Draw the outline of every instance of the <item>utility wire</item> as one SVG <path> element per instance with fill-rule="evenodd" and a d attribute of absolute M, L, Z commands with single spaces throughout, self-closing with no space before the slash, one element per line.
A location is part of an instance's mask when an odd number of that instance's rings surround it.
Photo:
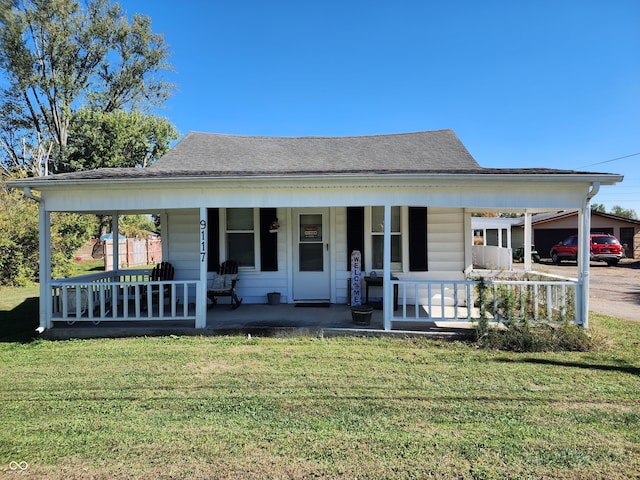
<path fill-rule="evenodd" d="M 623 159 L 635 156 L 640 155 L 640 152 L 616 158 L 600 162 L 594 163 L 580 167 L 577 168 L 584 168 L 588 167 L 607 163 L 622 159 Z"/>

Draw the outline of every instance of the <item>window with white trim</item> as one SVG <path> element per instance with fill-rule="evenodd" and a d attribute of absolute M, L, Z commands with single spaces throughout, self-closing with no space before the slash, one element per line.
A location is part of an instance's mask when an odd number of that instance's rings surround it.
<path fill-rule="evenodd" d="M 384 270 L 384 206 L 374 206 L 370 208 L 371 229 L 371 265 L 373 270 Z M 398 206 L 391 206 L 391 269 L 397 271 L 402 271 L 402 257 L 401 208 Z"/>
<path fill-rule="evenodd" d="M 256 219 L 256 211 L 252 208 L 228 208 L 226 211 L 225 231 L 226 235 L 226 258 L 238 262 L 239 267 L 252 268 L 256 268 L 256 227 L 259 223 Z"/>

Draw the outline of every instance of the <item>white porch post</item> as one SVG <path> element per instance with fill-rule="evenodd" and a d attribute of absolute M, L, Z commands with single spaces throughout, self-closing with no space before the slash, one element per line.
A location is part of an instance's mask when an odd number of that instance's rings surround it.
<path fill-rule="evenodd" d="M 117 212 L 112 213 L 112 219 L 111 226 L 112 230 L 113 250 L 113 254 L 112 271 L 119 271 L 119 216 Z"/>
<path fill-rule="evenodd" d="M 162 243 L 161 241 L 162 247 L 162 260 L 165 260 L 169 258 L 169 246 L 170 240 L 168 215 L 166 211 L 160 212 L 160 222 L 162 230 Z"/>
<path fill-rule="evenodd" d="M 524 272 L 530 272 L 532 268 L 531 258 L 532 240 L 532 218 L 531 213 L 525 211 L 524 220 L 524 252 L 523 256 L 524 264 Z"/>
<path fill-rule="evenodd" d="M 467 274 L 473 270 L 473 249 L 474 231 L 472 225 L 472 217 L 471 212 L 465 209 L 464 214 L 464 236 L 465 240 L 464 245 L 464 252 L 465 266 L 464 273 Z M 486 232 L 483 239 L 487 240 L 486 239 Z"/>
<path fill-rule="evenodd" d="M 207 277 L 208 255 L 208 226 L 207 209 L 201 206 L 200 211 L 199 233 L 198 244 L 200 248 L 199 257 L 200 261 L 199 278 L 196 289 L 196 313 L 195 328 L 202 329 L 206 328 L 207 302 Z"/>
<path fill-rule="evenodd" d="M 578 252 L 578 277 L 580 282 L 580 293 L 576 299 L 578 318 L 582 320 L 583 329 L 588 329 L 589 301 L 589 297 L 588 293 L 589 289 L 590 263 L 590 231 L 591 209 L 588 197 L 585 203 L 581 210 L 578 211 L 578 235 L 579 239 Z"/>
<path fill-rule="evenodd" d="M 383 287 L 383 308 L 384 330 L 391 330 L 391 319 L 393 312 L 393 290 L 391 286 L 391 212 L 391 206 L 387 204 L 384 207 L 384 229 L 383 252 L 383 266 L 384 270 Z"/>
<path fill-rule="evenodd" d="M 39 271 L 40 299 L 39 304 L 39 325 L 38 332 L 42 332 L 46 329 L 52 328 L 53 324 L 52 317 L 52 311 L 51 276 L 51 247 L 50 214 L 47 210 L 43 199 L 39 206 L 39 258 L 40 256 Z"/>

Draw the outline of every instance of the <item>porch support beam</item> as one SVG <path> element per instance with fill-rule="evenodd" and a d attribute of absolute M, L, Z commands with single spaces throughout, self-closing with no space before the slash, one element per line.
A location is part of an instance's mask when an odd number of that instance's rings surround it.
<path fill-rule="evenodd" d="M 580 292 L 577 299 L 577 306 L 578 320 L 582 322 L 583 329 L 588 329 L 589 299 L 590 254 L 590 219 L 591 213 L 589 200 L 587 200 L 584 207 L 578 211 L 578 234 L 579 238 L 578 249 L 578 275 L 579 283 L 578 288 Z"/>
<path fill-rule="evenodd" d="M 196 288 L 196 313 L 195 328 L 200 329 L 206 328 L 207 302 L 207 287 L 208 245 L 208 223 L 207 208 L 200 207 L 200 216 L 198 236 L 198 245 L 200 246 L 199 263 L 199 281 Z"/>
<path fill-rule="evenodd" d="M 50 212 L 46 209 L 44 201 L 42 199 L 39 208 L 39 254 L 40 258 L 39 269 L 40 298 L 39 305 L 39 326 L 37 330 L 41 334 L 45 329 L 49 329 L 53 327 L 52 315 L 51 272 L 51 229 Z"/>
<path fill-rule="evenodd" d="M 473 245 L 474 233 L 472 225 L 472 215 L 470 210 L 466 209 L 464 211 L 464 250 L 465 266 L 464 273 L 467 274 L 473 270 Z M 486 230 L 484 230 L 483 240 L 486 246 Z"/>
<path fill-rule="evenodd" d="M 523 252 L 524 270 L 526 272 L 530 272 L 532 269 L 531 257 L 532 243 L 532 217 L 531 212 L 525 211 L 524 218 L 524 254 Z"/>
<path fill-rule="evenodd" d="M 391 330 L 391 319 L 393 312 L 393 290 L 391 284 L 391 213 L 391 206 L 388 204 L 384 204 L 384 229 L 383 252 L 383 266 L 384 270 L 383 287 L 383 308 L 384 330 Z"/>
<path fill-rule="evenodd" d="M 169 221 L 169 217 L 166 210 L 160 213 L 160 224 L 162 227 L 162 260 L 169 258 L 170 245 L 170 241 L 169 228 L 170 228 Z"/>
<path fill-rule="evenodd" d="M 112 219 L 111 226 L 112 230 L 113 252 L 112 271 L 119 271 L 119 215 L 117 211 L 112 214 Z"/>

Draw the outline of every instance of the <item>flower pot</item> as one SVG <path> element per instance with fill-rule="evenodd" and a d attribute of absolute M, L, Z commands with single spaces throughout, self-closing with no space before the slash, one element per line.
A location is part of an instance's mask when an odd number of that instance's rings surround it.
<path fill-rule="evenodd" d="M 267 294 L 268 305 L 279 305 L 280 303 L 281 294 L 278 292 L 271 292 Z"/>
<path fill-rule="evenodd" d="M 351 307 L 352 321 L 357 325 L 370 325 L 373 311 L 373 307 L 366 305 L 362 306 L 355 306 Z"/>

